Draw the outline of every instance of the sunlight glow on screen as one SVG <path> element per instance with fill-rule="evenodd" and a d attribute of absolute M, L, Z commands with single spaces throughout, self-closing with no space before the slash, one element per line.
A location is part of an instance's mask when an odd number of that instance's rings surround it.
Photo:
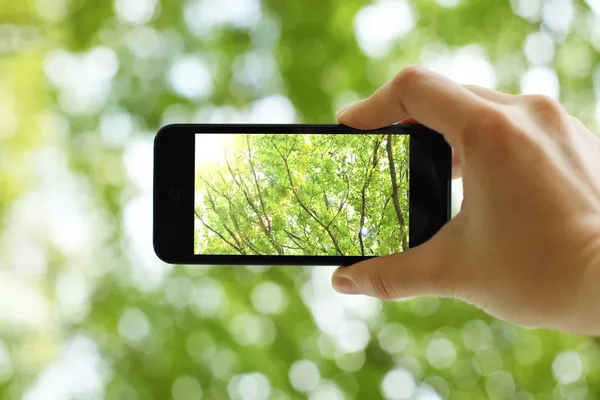
<path fill-rule="evenodd" d="M 213 164 L 221 164 L 225 162 L 225 155 L 229 144 L 230 146 L 233 139 L 233 134 L 204 134 L 200 135 L 196 135 L 195 142 L 195 150 L 196 170 L 199 171 Z"/>
<path fill-rule="evenodd" d="M 195 134 L 195 197 L 194 254 L 201 254 L 370 256 L 387 254 L 408 249 L 409 137 L 405 135 L 375 134 Z"/>

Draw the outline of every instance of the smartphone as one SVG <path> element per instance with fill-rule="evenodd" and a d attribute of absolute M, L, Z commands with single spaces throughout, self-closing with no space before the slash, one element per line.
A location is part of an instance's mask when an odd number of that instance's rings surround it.
<path fill-rule="evenodd" d="M 430 239 L 450 218 L 451 149 L 441 135 L 421 125 L 398 124 L 375 130 L 365 131 L 337 125 L 181 124 L 164 126 L 156 135 L 154 143 L 154 177 L 153 238 L 155 252 L 162 261 L 174 264 L 247 265 L 348 265 L 370 258 L 407 250 Z"/>

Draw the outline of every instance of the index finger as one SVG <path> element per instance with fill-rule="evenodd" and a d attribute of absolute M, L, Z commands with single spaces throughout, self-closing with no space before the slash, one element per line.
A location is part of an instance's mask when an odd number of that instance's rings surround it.
<path fill-rule="evenodd" d="M 460 136 L 485 107 L 489 107 L 490 102 L 476 95 L 461 85 L 436 73 L 419 67 L 412 66 L 404 69 L 392 80 L 377 90 L 368 98 L 360 101 L 348 107 L 339 114 L 337 118 L 340 123 L 360 129 L 374 129 L 390 125 L 402 119 L 411 116 L 422 124 L 444 135 L 447 141 L 455 147 L 460 143 Z"/>

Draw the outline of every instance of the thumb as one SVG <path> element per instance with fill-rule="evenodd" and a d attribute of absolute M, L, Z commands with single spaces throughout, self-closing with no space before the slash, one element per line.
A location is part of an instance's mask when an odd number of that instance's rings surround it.
<path fill-rule="evenodd" d="M 466 284 L 467 275 L 464 270 L 464 264 L 458 262 L 452 238 L 447 229 L 443 229 L 425 244 L 409 250 L 391 255 L 374 258 L 346 267 L 339 267 L 332 276 L 332 283 L 335 290 L 345 294 L 362 294 L 379 298 L 383 300 L 389 300 L 423 295 L 452 297 L 456 296 Z"/>

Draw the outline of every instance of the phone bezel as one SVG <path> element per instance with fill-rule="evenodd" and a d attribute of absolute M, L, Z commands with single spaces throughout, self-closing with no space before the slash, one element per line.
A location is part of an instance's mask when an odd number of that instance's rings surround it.
<path fill-rule="evenodd" d="M 210 133 L 292 133 L 353 134 L 375 133 L 410 134 L 409 248 L 418 246 L 430 238 L 450 219 L 451 203 L 451 148 L 441 135 L 421 125 L 398 124 L 374 130 L 364 131 L 343 125 L 325 124 L 314 125 L 292 124 L 171 124 L 160 129 L 154 140 L 153 243 L 155 252 L 160 259 L 170 264 L 231 265 L 348 265 L 374 257 L 370 256 L 316 256 L 202 255 L 194 254 L 194 204 L 195 134 Z"/>

